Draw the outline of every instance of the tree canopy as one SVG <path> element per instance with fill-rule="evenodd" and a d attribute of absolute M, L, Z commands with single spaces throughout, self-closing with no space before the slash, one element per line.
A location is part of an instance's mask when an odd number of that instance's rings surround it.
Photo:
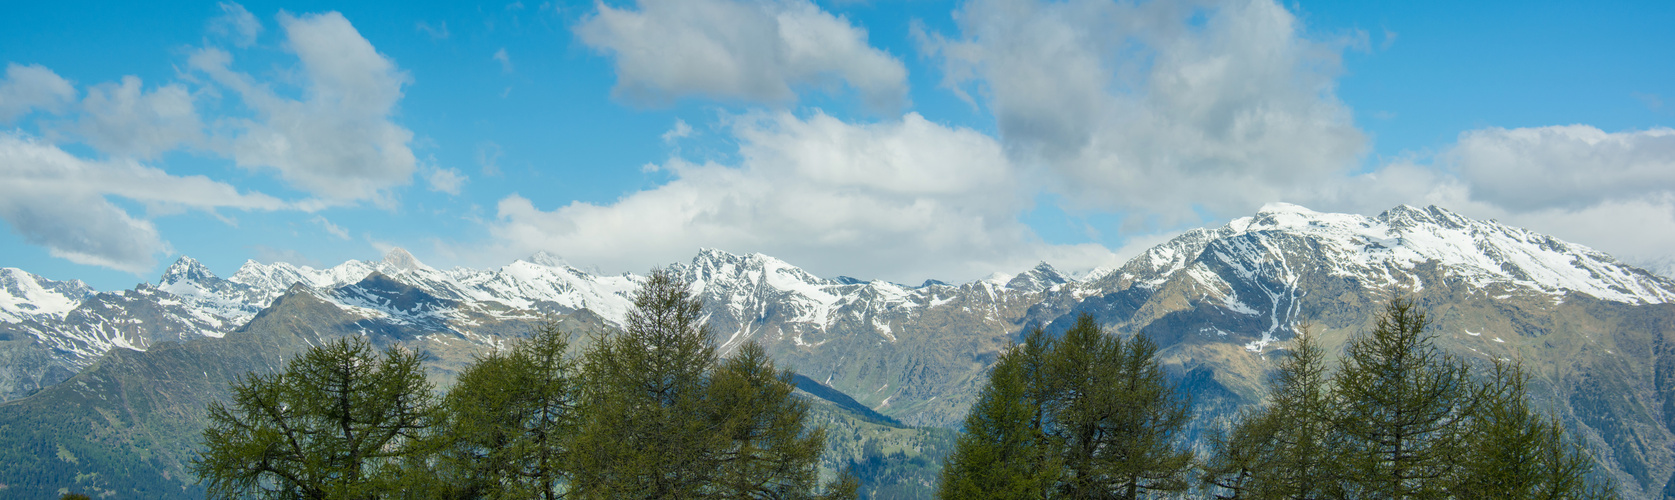
<path fill-rule="evenodd" d="M 966 420 L 965 431 L 945 465 L 940 493 L 941 498 L 1132 498 L 1187 490 L 1194 459 L 1183 434 L 1191 402 L 1175 390 L 1155 360 L 1156 347 L 1145 335 L 1125 339 L 1102 331 L 1090 316 L 1083 314 L 1061 338 L 1051 339 L 1039 327 L 1027 334 L 1022 344 L 1012 347 L 1000 357 L 987 385 Z"/>
<path fill-rule="evenodd" d="M 1205 487 L 1219 499 L 1424 498 L 1453 499 L 1575 499 L 1616 497 L 1608 483 L 1591 481 L 1593 460 L 1579 445 L 1569 440 L 1557 420 L 1541 415 L 1531 404 L 1524 373 L 1516 364 L 1495 360 L 1487 373 L 1474 373 L 1467 363 L 1436 348 L 1424 313 L 1412 300 L 1392 298 L 1370 333 L 1350 339 L 1339 370 L 1327 376 L 1323 350 L 1306 328 L 1293 342 L 1289 357 L 1280 363 L 1268 404 L 1241 414 L 1224 434 L 1211 441 L 1212 452 L 1202 475 Z"/>
<path fill-rule="evenodd" d="M 818 489 L 817 467 L 825 430 L 805 426 L 808 404 L 793 394 L 792 372 L 776 368 L 760 344 L 744 343 L 730 359 L 717 356 L 698 301 L 672 273 L 656 269 L 637 293 L 623 331 L 596 335 L 579 357 L 569 354 L 569 334 L 548 323 L 508 351 L 488 353 L 466 368 L 446 394 L 438 398 L 422 373 L 423 356 L 392 347 L 379 356 L 361 337 L 347 338 L 312 348 L 276 375 L 250 375 L 234 386 L 232 402 L 212 404 L 202 454 L 192 465 L 213 497 L 344 499 L 379 498 L 668 498 L 773 499 L 854 497 L 857 484 L 848 476 Z"/>

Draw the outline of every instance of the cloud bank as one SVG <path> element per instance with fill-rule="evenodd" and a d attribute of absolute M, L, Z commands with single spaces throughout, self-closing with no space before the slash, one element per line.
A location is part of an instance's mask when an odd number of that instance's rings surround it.
<path fill-rule="evenodd" d="M 317 196 L 330 205 L 366 200 L 385 205 L 393 203 L 388 189 L 409 184 L 416 169 L 416 158 L 408 145 L 414 134 L 391 119 L 410 77 L 371 45 L 340 13 L 330 12 L 296 17 L 282 13 L 278 20 L 287 37 L 287 47 L 297 55 L 305 81 L 302 99 L 285 98 L 251 76 L 231 69 L 232 54 L 216 48 L 205 48 L 190 56 L 190 66 L 210 76 L 217 83 L 235 91 L 256 115 L 254 119 L 229 119 L 217 151 L 232 158 L 238 166 L 256 170 L 271 170 L 288 183 Z"/>
<path fill-rule="evenodd" d="M 921 34 L 923 50 L 943 60 L 944 86 L 965 96 L 980 95 L 996 118 L 1001 138 L 1016 161 L 1050 171 L 1058 190 L 1078 206 L 1160 217 L 1165 227 L 1198 220 L 1195 206 L 1223 215 L 1244 213 L 1266 202 L 1291 197 L 1313 179 L 1338 175 L 1351 166 L 1366 147 L 1366 140 L 1333 92 L 1345 40 L 1309 40 L 1295 15 L 1270 0 L 1129 3 L 1082 0 L 1058 3 L 1011 0 L 976 0 L 957 11 L 958 35 Z"/>
<path fill-rule="evenodd" d="M 500 200 L 492 233 L 500 244 L 499 257 L 508 258 L 545 250 L 611 271 L 643 271 L 642 266 L 686 260 L 698 247 L 715 247 L 737 252 L 764 252 L 827 275 L 865 270 L 873 277 L 902 281 L 980 277 L 996 270 L 1026 267 L 1044 256 L 1057 262 L 1098 264 L 1110 260 L 1110 253 L 1098 245 L 1058 246 L 1041 243 L 1015 216 L 1029 201 L 1026 185 L 995 140 L 974 130 L 935 124 L 914 113 L 884 122 L 853 124 L 819 113 L 801 118 L 785 111 L 738 118 L 730 133 L 740 142 L 739 165 L 695 164 L 674 158 L 657 167 L 672 173 L 674 180 L 653 189 L 637 192 L 606 206 L 577 202 L 546 212 L 517 194 Z"/>
<path fill-rule="evenodd" d="M 578 38 L 591 47 L 614 57 L 618 81 L 614 92 L 633 101 L 656 104 L 688 96 L 774 103 L 795 102 L 798 88 L 848 84 L 872 110 L 894 110 L 905 103 L 907 71 L 901 61 L 867 44 L 867 31 L 804 0 L 770 1 L 698 0 L 640 0 L 637 11 L 598 4 L 598 11 L 575 28 Z"/>

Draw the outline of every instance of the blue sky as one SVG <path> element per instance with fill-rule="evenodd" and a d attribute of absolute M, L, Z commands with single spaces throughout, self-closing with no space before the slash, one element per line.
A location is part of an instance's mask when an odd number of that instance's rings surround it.
<path fill-rule="evenodd" d="M 1667 2 L 1274 2 L 1262 0 L 1030 2 L 648 0 L 637 2 L 7 2 L 0 10 L 0 247 L 0 265 L 109 290 L 149 280 L 183 254 L 226 276 L 248 259 L 326 266 L 404 247 L 432 266 L 492 267 L 543 250 L 599 272 L 634 272 L 690 258 L 701 246 L 774 255 L 823 276 L 960 281 L 1048 262 L 1072 271 L 1113 264 L 1186 228 L 1219 224 L 1277 201 L 1372 215 L 1397 204 L 1433 205 L 1551 233 L 1663 271 L 1675 264 L 1675 34 L 1675 5 Z"/>

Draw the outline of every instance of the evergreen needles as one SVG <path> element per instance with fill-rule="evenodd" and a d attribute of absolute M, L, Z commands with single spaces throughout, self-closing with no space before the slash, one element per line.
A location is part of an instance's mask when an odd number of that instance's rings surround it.
<path fill-rule="evenodd" d="M 1124 340 L 1102 332 L 1086 314 L 1056 341 L 1038 329 L 1001 356 L 965 424 L 965 432 L 946 464 L 939 493 L 945 499 L 1025 499 L 1142 498 L 1195 493 L 1219 499 L 1583 499 L 1616 497 L 1609 483 L 1593 481 L 1593 458 L 1567 438 L 1562 425 L 1532 408 L 1522 370 L 1515 364 L 1496 360 L 1488 372 L 1476 374 L 1465 361 L 1446 354 L 1433 344 L 1424 313 L 1410 299 L 1391 299 L 1372 332 L 1349 341 L 1338 371 L 1329 373 L 1326 353 L 1305 325 L 1274 375 L 1268 404 L 1239 413 L 1230 426 L 1206 440 L 1207 458 L 1197 464 L 1180 437 L 1191 404 L 1173 391 L 1153 358 L 1157 350 L 1143 335 Z M 1194 467 L 1199 472 L 1197 485 L 1186 481 Z"/>
<path fill-rule="evenodd" d="M 780 499 L 854 496 L 856 484 L 847 476 L 817 494 L 816 471 L 825 431 L 806 428 L 807 404 L 793 396 L 792 373 L 775 368 L 760 345 L 748 343 L 729 359 L 717 359 L 697 301 L 668 271 L 654 271 L 638 294 L 625 333 L 598 336 L 579 361 L 568 356 L 567 334 L 549 324 L 510 351 L 483 356 L 461 374 L 458 382 L 438 403 L 419 368 L 422 357 L 394 347 L 377 357 L 365 340 L 353 337 L 316 347 L 274 376 L 249 376 L 234 387 L 234 404 L 211 406 L 211 425 L 204 431 L 204 453 L 192 464 L 214 497 L 341 499 L 386 498 Z"/>

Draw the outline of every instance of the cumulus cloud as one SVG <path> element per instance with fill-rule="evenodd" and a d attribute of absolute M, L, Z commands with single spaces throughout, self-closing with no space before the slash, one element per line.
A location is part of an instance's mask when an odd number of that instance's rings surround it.
<path fill-rule="evenodd" d="M 1472 197 L 1521 212 L 1547 208 L 1580 209 L 1611 200 L 1628 200 L 1675 193 L 1675 129 L 1664 128 L 1616 133 L 1607 133 L 1592 126 L 1572 125 L 1514 129 L 1490 128 L 1465 132 L 1442 160 L 1471 186 Z"/>
<path fill-rule="evenodd" d="M 980 96 L 996 117 L 1001 139 L 1016 162 L 1049 170 L 1057 186 L 1077 206 L 1160 216 L 1164 226 L 1197 221 L 1196 207 L 1222 214 L 1240 214 L 1267 202 L 1315 190 L 1321 179 L 1341 179 L 1363 150 L 1367 139 L 1352 123 L 1350 110 L 1334 96 L 1334 81 L 1340 70 L 1340 53 L 1352 41 L 1311 41 L 1294 14 L 1270 0 L 1110 2 L 1092 0 L 1046 3 L 1024 0 L 977 0 L 957 12 L 958 36 L 920 33 L 922 49 L 943 61 L 944 85 L 967 97 Z"/>
<path fill-rule="evenodd" d="M 429 187 L 432 191 L 443 192 L 452 195 L 458 195 L 461 188 L 467 180 L 466 176 L 456 169 L 437 167 L 431 167 L 425 175 Z"/>
<path fill-rule="evenodd" d="M 74 101 L 77 94 L 73 86 L 67 81 L 48 68 L 37 64 L 23 65 L 8 62 L 6 70 L 6 78 L 0 81 L 0 123 L 10 123 L 26 114 L 33 109 L 56 111 L 66 104 Z"/>
<path fill-rule="evenodd" d="M 694 131 L 683 119 L 677 119 L 673 127 L 660 136 L 665 144 L 672 144 L 680 139 L 690 137 Z"/>
<path fill-rule="evenodd" d="M 180 84 L 171 84 L 144 92 L 140 78 L 126 75 L 119 83 L 106 83 L 90 87 L 81 104 L 82 112 L 78 119 L 77 130 L 87 144 L 108 154 L 141 158 L 153 158 L 180 145 L 198 143 L 202 138 L 202 124 L 195 109 L 192 94 Z"/>
<path fill-rule="evenodd" d="M 177 177 L 130 160 L 88 161 L 70 154 L 55 146 L 10 133 L 0 133 L 0 176 L 7 180 L 0 184 L 0 215 L 28 242 L 47 247 L 53 255 L 74 262 L 140 273 L 156 265 L 152 256 L 169 248 L 149 221 L 134 217 L 110 201 L 110 197 L 126 198 L 163 211 L 181 208 L 212 210 L 223 207 L 251 210 L 272 210 L 286 207 L 283 201 L 257 193 L 241 193 L 233 187 L 201 176 Z"/>
<path fill-rule="evenodd" d="M 247 10 L 241 4 L 230 2 L 223 2 L 218 4 L 224 14 L 210 21 L 208 30 L 212 33 L 226 37 L 239 47 L 248 47 L 254 44 L 258 36 L 263 29 L 261 23 Z"/>
<path fill-rule="evenodd" d="M 409 76 L 373 47 L 340 13 L 332 12 L 296 17 L 282 13 L 278 20 L 286 35 L 288 46 L 299 58 L 304 81 L 302 99 L 289 99 L 245 74 L 230 69 L 232 55 L 222 50 L 207 47 L 192 55 L 189 65 L 238 93 L 258 118 L 229 120 L 231 130 L 218 147 L 241 167 L 273 170 L 287 182 L 335 204 L 362 200 L 389 203 L 387 189 L 410 183 L 416 168 L 416 159 L 408 145 L 414 134 L 390 121 Z"/>
<path fill-rule="evenodd" d="M 866 272 L 880 278 L 912 283 L 925 279 L 972 279 L 1000 269 L 1021 269 L 1043 258 L 1062 265 L 1089 267 L 1112 259 L 1109 251 L 1097 245 L 1057 246 L 1042 243 L 1015 215 L 1028 203 L 1029 190 L 996 141 L 980 132 L 935 124 L 914 113 L 880 123 L 851 124 L 820 113 L 804 118 L 781 113 L 742 117 L 731 128 L 740 145 L 738 165 L 696 164 L 673 158 L 657 167 L 673 174 L 674 180 L 605 205 L 577 202 L 548 211 L 515 194 L 500 201 L 492 230 L 503 258 L 545 250 L 614 271 L 632 271 L 689 258 L 698 246 L 771 254 L 827 275 Z"/>
<path fill-rule="evenodd" d="M 1473 218 L 1496 220 L 1590 246 L 1624 261 L 1675 277 L 1675 189 L 1674 130 L 1660 129 L 1607 133 L 1586 125 L 1510 129 L 1488 128 L 1461 133 L 1457 141 L 1433 155 L 1409 157 L 1382 166 L 1371 172 L 1338 180 L 1313 196 L 1293 199 L 1318 209 L 1370 214 L 1401 204 L 1441 206 Z"/>
<path fill-rule="evenodd" d="M 906 69 L 898 59 L 867 44 L 867 31 L 823 10 L 807 0 L 765 1 L 707 0 L 639 0 L 637 11 L 598 4 L 598 11 L 575 28 L 580 40 L 597 50 L 616 56 L 617 94 L 634 100 L 658 103 L 689 95 L 780 103 L 796 101 L 796 87 L 847 84 L 874 110 L 891 110 L 903 105 L 906 97 Z"/>

